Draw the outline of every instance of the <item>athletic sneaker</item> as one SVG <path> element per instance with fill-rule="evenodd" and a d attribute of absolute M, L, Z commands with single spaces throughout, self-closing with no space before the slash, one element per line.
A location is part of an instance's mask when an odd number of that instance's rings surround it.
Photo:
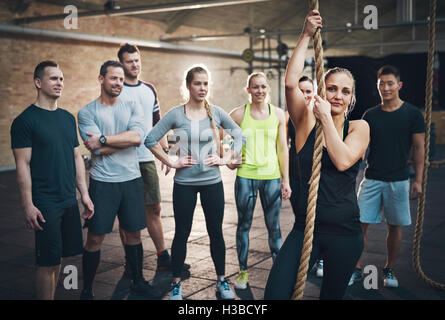
<path fill-rule="evenodd" d="M 240 270 L 235 282 L 235 284 L 234 284 L 237 289 L 246 289 L 247 287 L 248 279 L 248 275 L 247 271 L 243 270 Z"/>
<path fill-rule="evenodd" d="M 131 286 L 131 292 L 134 294 L 139 295 L 143 295 L 154 299 L 158 299 L 161 297 L 161 293 L 151 285 L 150 285 L 148 281 L 147 281 L 143 279 L 142 280 L 134 281 L 133 282 Z"/>
<path fill-rule="evenodd" d="M 90 290 L 82 290 L 80 297 L 80 300 L 94 300 L 94 295 L 92 291 Z"/>
<path fill-rule="evenodd" d="M 216 291 L 220 293 L 221 299 L 228 300 L 234 300 L 235 298 L 234 294 L 229 285 L 226 279 L 221 279 L 223 280 L 218 280 L 216 286 Z"/>
<path fill-rule="evenodd" d="M 355 269 L 348 284 L 348 286 L 350 286 L 357 282 L 361 281 L 363 278 L 363 274 L 361 268 L 355 268 Z"/>
<path fill-rule="evenodd" d="M 387 287 L 397 288 L 398 286 L 398 281 L 394 274 L 394 272 L 392 268 L 384 268 L 383 271 L 384 277 L 383 275 L 384 281 L 384 286 Z"/>
<path fill-rule="evenodd" d="M 169 300 L 183 300 L 182 295 L 182 287 L 180 283 L 181 282 L 171 283 L 171 290 L 169 298 Z"/>
<path fill-rule="evenodd" d="M 323 278 L 323 260 L 319 260 L 317 264 L 316 275 L 316 276 L 321 278 L 322 276 Z"/>

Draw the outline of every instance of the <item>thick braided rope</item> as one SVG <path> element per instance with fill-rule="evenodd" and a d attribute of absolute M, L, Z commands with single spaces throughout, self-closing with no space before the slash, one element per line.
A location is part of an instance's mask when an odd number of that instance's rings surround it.
<path fill-rule="evenodd" d="M 292 299 L 295 300 L 302 300 L 306 281 L 310 256 L 311 255 L 315 216 L 316 214 L 316 206 L 321 169 L 321 160 L 323 148 L 323 137 L 321 125 L 317 119 L 316 128 L 316 134 L 313 158 L 312 175 L 309 182 L 310 184 L 307 209 L 306 225 L 305 227 L 302 253 L 296 282 Z M 325 100 L 324 66 L 323 63 L 323 50 L 320 29 L 318 29 L 313 37 L 315 55 L 317 90 L 318 95 Z M 309 0 L 309 10 L 318 10 L 318 0 Z"/>
<path fill-rule="evenodd" d="M 420 262 L 420 244 L 422 233 L 424 218 L 424 210 L 425 206 L 428 171 L 430 165 L 429 160 L 430 130 L 431 123 L 433 76 L 433 69 L 435 50 L 435 36 L 436 14 L 436 0 L 430 0 L 429 44 L 427 70 L 426 92 L 425 101 L 425 116 L 426 126 L 425 149 L 425 160 L 423 174 L 422 194 L 418 202 L 416 227 L 415 229 L 413 247 L 413 265 L 415 270 L 422 280 L 426 282 L 428 285 L 437 289 L 445 290 L 445 285 L 434 281 L 426 276 L 421 267 Z"/>

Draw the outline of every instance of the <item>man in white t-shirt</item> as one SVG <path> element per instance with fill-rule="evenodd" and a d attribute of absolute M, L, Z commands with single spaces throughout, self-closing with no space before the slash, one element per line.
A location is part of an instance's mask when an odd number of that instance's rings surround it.
<path fill-rule="evenodd" d="M 171 259 L 167 249 L 165 243 L 161 218 L 161 200 L 159 182 L 154 157 L 150 150 L 141 144 L 137 149 L 139 164 L 144 184 L 144 195 L 146 215 L 147 230 L 154 243 L 157 253 L 157 270 L 162 271 L 171 269 Z M 135 100 L 142 106 L 144 113 L 144 124 L 147 135 L 160 119 L 160 109 L 156 90 L 152 84 L 139 80 L 139 76 L 142 68 L 139 49 L 135 45 L 126 44 L 121 46 L 118 52 L 118 57 L 120 61 L 124 66 L 125 78 L 124 86 L 121 95 L 121 99 Z M 160 142 L 164 150 L 168 153 L 168 144 L 165 136 Z M 121 231 L 121 238 L 124 245 L 125 243 L 125 237 Z M 126 274 L 131 277 L 129 270 L 126 266 Z M 166 175 L 170 168 L 166 167 Z"/>

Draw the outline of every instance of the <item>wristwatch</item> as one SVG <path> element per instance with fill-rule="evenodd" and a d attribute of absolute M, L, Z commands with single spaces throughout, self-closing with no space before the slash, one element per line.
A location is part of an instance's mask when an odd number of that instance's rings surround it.
<path fill-rule="evenodd" d="M 163 148 L 163 150 L 167 155 L 169 152 L 169 148 Z"/>
<path fill-rule="evenodd" d="M 103 147 L 105 145 L 107 140 L 105 136 L 103 135 L 101 135 L 99 139 L 99 141 Z"/>

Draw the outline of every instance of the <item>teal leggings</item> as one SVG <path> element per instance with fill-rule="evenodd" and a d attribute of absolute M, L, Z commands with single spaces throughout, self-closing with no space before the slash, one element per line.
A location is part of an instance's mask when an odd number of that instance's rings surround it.
<path fill-rule="evenodd" d="M 242 178 L 237 176 L 235 183 L 235 198 L 238 215 L 238 223 L 236 235 L 236 241 L 239 264 L 241 270 L 247 270 L 247 260 L 249 244 L 249 232 L 251 227 L 258 191 L 260 192 L 260 198 L 264 214 L 265 221 L 269 236 L 269 246 L 274 260 L 280 249 L 282 240 L 279 221 L 282 200 L 281 191 L 280 179 L 266 180 L 259 180 Z"/>

